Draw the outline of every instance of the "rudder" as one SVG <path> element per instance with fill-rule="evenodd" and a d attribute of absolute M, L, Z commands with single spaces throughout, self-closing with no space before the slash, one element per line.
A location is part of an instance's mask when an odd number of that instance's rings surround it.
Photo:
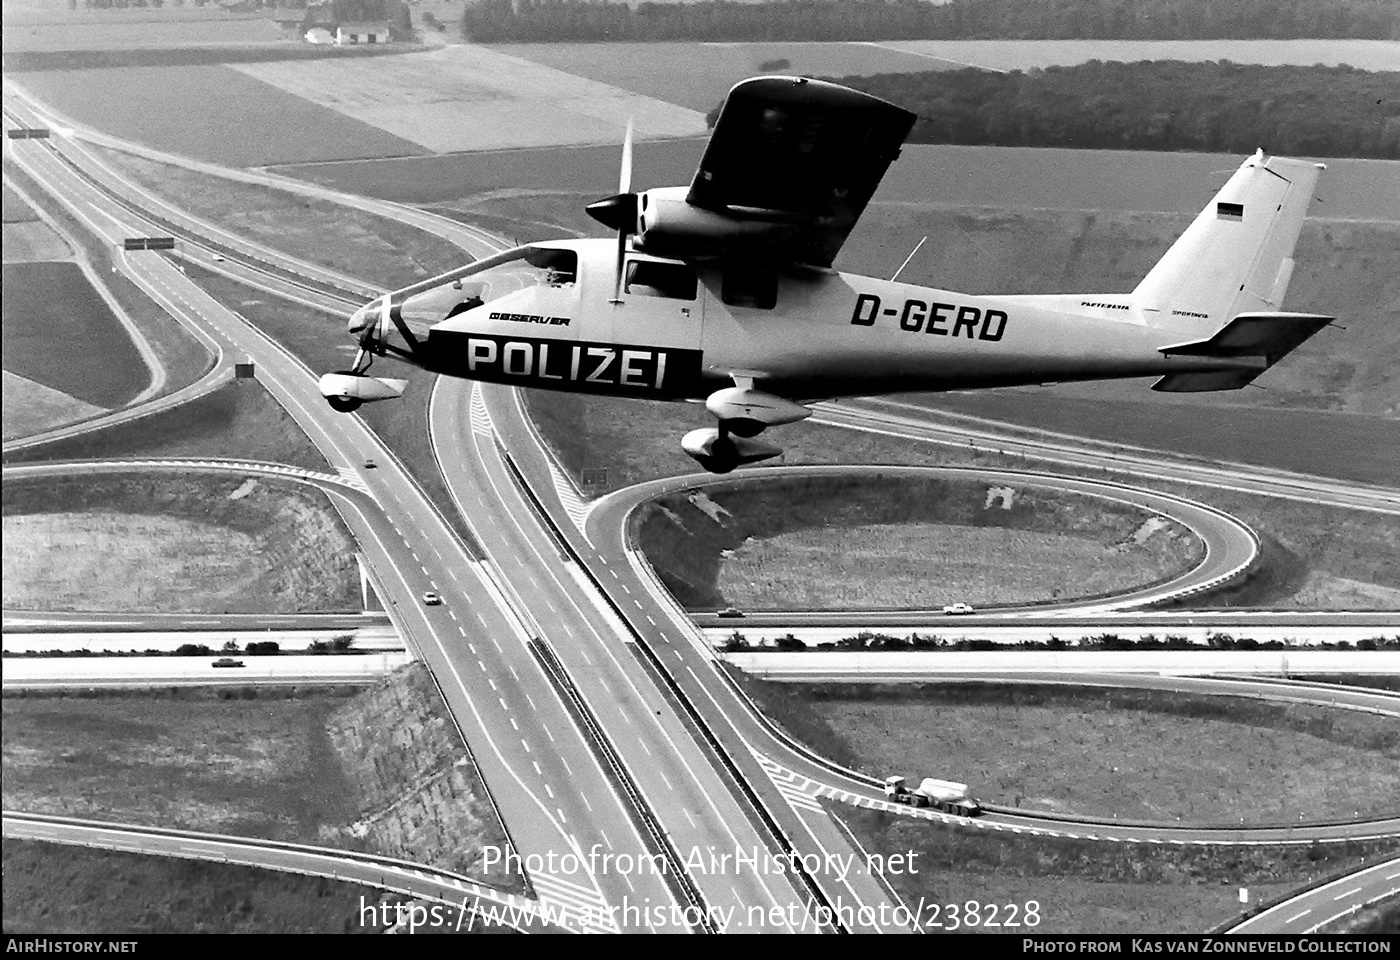
<path fill-rule="evenodd" d="M 1323 165 L 1295 159 L 1264 156 L 1262 150 L 1246 160 L 1137 287 L 1129 299 L 1133 309 L 1148 325 L 1173 328 L 1187 334 L 1218 330 L 1236 316 L 1248 312 L 1278 312 L 1293 271 L 1292 254 Z"/>

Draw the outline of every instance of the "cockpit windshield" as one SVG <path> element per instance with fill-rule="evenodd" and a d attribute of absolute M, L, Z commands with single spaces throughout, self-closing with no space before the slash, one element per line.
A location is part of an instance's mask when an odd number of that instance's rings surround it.
<path fill-rule="evenodd" d="M 414 325 L 430 325 L 522 291 L 546 292 L 553 289 L 567 296 L 576 282 L 578 261 L 576 251 L 545 245 L 528 245 L 511 249 L 422 282 L 397 293 L 393 298 L 404 319 Z"/>

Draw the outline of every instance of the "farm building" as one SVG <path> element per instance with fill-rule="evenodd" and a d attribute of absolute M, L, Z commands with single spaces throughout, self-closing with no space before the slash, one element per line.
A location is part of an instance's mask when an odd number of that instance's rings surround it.
<path fill-rule="evenodd" d="M 389 27 L 387 21 L 347 21 L 337 25 L 335 32 L 335 44 L 342 45 L 385 43 L 389 42 Z"/>

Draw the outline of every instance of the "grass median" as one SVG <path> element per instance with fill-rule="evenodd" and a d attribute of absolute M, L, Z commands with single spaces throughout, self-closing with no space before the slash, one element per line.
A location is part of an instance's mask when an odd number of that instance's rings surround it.
<path fill-rule="evenodd" d="M 233 475 L 104 474 L 6 481 L 4 494 L 4 606 L 18 609 L 221 613 L 285 613 L 360 609 L 354 542 L 322 493 L 283 481 Z"/>

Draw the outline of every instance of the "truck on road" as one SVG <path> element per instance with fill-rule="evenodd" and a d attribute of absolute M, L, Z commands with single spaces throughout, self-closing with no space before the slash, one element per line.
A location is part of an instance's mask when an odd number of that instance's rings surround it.
<path fill-rule="evenodd" d="M 979 802 L 967 795 L 967 785 L 925 777 L 916 789 L 907 788 L 905 777 L 892 775 L 884 780 L 885 796 L 894 802 L 920 808 L 933 808 L 956 816 L 977 817 L 983 812 Z"/>

